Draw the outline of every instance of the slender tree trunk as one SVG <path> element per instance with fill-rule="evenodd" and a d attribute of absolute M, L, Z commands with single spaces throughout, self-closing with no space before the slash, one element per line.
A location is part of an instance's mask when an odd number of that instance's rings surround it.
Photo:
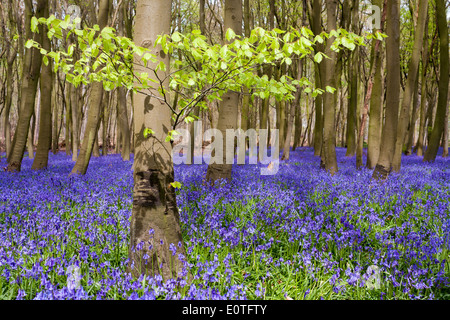
<path fill-rule="evenodd" d="M 72 125 L 72 120 L 71 103 L 70 99 L 66 99 L 65 125 L 65 147 L 66 155 L 68 156 L 71 154 L 72 150 L 72 141 L 71 137 Z M 64 88 L 65 94 L 70 97 L 69 83 L 65 82 L 66 83 Z"/>
<path fill-rule="evenodd" d="M 287 129 L 286 138 L 284 142 L 284 146 L 283 151 L 282 160 L 288 160 L 290 155 L 291 138 L 294 124 L 295 112 L 296 109 L 300 109 L 301 87 L 297 85 L 297 89 L 294 101 L 291 102 Z M 303 62 L 299 60 L 298 65 L 298 74 L 296 78 L 301 79 L 303 71 Z"/>
<path fill-rule="evenodd" d="M 387 74 L 386 85 L 386 100 L 385 123 L 382 133 L 379 158 L 372 177 L 379 180 L 386 180 L 391 171 L 392 161 L 394 155 L 397 130 L 400 88 L 400 55 L 399 51 L 400 33 L 400 5 L 399 0 L 388 0 L 387 5 L 386 34 L 387 34 L 386 43 Z"/>
<path fill-rule="evenodd" d="M 446 108 L 446 112 L 445 119 L 444 123 L 445 123 L 444 127 L 443 138 L 443 157 L 448 157 L 449 153 L 449 132 L 448 128 L 449 112 L 449 108 Z"/>
<path fill-rule="evenodd" d="M 323 168 L 331 174 L 337 173 L 338 169 L 335 147 L 335 111 L 335 103 L 334 94 L 326 91 L 323 94 L 323 133 L 321 157 L 321 164 Z M 336 69 L 336 52 L 330 49 L 335 37 L 330 37 L 327 41 L 327 45 L 325 50 L 325 54 L 332 59 L 326 59 L 323 61 L 326 72 L 323 83 L 323 87 L 329 86 L 333 88 L 336 88 L 337 81 L 335 73 Z M 337 29 L 337 0 L 326 0 L 327 18 L 327 32 Z"/>
<path fill-rule="evenodd" d="M 364 108 L 365 115 L 367 113 L 368 99 L 370 99 L 369 128 L 368 129 L 368 146 L 366 167 L 369 169 L 375 168 L 379 157 L 380 150 L 381 136 L 383 124 L 383 96 L 384 90 L 382 80 L 382 70 L 383 64 L 382 51 L 382 42 L 378 40 L 374 40 L 372 50 L 372 59 L 371 74 L 369 79 L 368 90 L 365 101 Z M 377 0 L 372 2 L 379 7 L 383 6 L 383 15 L 380 27 L 380 31 L 384 31 L 384 24 L 386 17 L 387 4 L 381 0 Z M 358 133 L 358 139 L 361 135 L 361 132 Z M 363 118 L 363 126 L 365 120 Z M 371 89 L 370 95 L 368 94 Z"/>
<path fill-rule="evenodd" d="M 393 170 L 396 172 L 400 171 L 401 165 L 401 157 L 403 150 L 405 135 L 409 119 L 410 111 L 410 107 L 414 93 L 421 54 L 428 5 L 428 0 L 419 0 L 419 15 L 416 28 L 412 54 L 408 68 L 408 76 L 399 116 L 397 134 L 396 143 L 393 161 Z"/>
<path fill-rule="evenodd" d="M 296 108 L 295 107 L 294 122 L 294 138 L 293 151 L 295 151 L 297 147 L 301 147 L 302 145 L 301 137 L 303 124 L 302 123 L 302 109 L 301 104 L 300 102 Z M 308 114 L 308 107 L 306 104 L 306 110 Z M 306 115 L 306 116 L 308 120 L 308 115 Z"/>
<path fill-rule="evenodd" d="M 127 106 L 126 101 L 126 88 L 120 87 L 118 90 L 118 96 L 119 100 L 118 103 L 118 121 L 120 124 L 119 126 L 121 134 L 122 147 L 121 154 L 124 161 L 130 161 L 130 132 L 128 124 Z"/>
<path fill-rule="evenodd" d="M 252 100 L 251 93 L 247 87 L 243 87 L 243 94 L 241 110 L 241 123 L 240 127 L 244 132 L 250 128 L 250 121 L 249 116 L 251 105 Z M 250 37 L 251 28 L 250 23 L 250 0 L 244 0 L 244 8 L 243 12 L 244 12 L 243 16 L 244 20 L 244 37 Z M 248 142 L 246 138 L 245 148 L 247 148 Z"/>
<path fill-rule="evenodd" d="M 97 131 L 97 135 L 96 133 L 94 144 L 93 147 L 92 156 L 95 157 L 100 157 L 101 155 L 100 153 L 98 139 L 99 131 Z"/>
<path fill-rule="evenodd" d="M 40 77 L 40 111 L 39 134 L 36 155 L 32 165 L 32 169 L 37 170 L 43 169 L 47 167 L 48 161 L 49 150 L 51 146 L 52 136 L 52 83 L 53 85 L 52 76 L 52 65 L 50 60 L 46 66 L 43 62 Z M 42 46 L 45 50 L 50 51 L 50 39 L 46 36 L 42 36 Z M 47 5 L 44 10 L 44 17 L 49 18 L 49 9 Z M 46 25 L 43 30 L 44 34 L 48 31 Z"/>
<path fill-rule="evenodd" d="M 428 31 L 426 31 L 424 37 L 425 37 L 422 55 L 422 62 L 421 85 L 421 90 L 420 88 L 421 96 L 420 112 L 419 129 L 419 133 L 417 141 L 413 151 L 419 156 L 423 156 L 423 150 L 424 136 L 426 115 L 427 87 L 427 81 L 426 77 L 428 64 Z M 426 24 L 425 30 L 428 29 Z"/>
<path fill-rule="evenodd" d="M 4 120 L 4 129 L 5 141 L 6 155 L 9 156 L 11 149 L 11 125 L 9 119 L 14 89 L 13 84 L 13 66 L 16 55 L 15 49 L 9 51 L 7 58 L 6 83 L 6 95 L 5 99 Z"/>
<path fill-rule="evenodd" d="M 237 127 L 237 122 L 239 102 L 239 93 L 230 91 L 228 91 L 223 95 L 219 110 L 219 117 L 217 129 L 221 131 L 224 141 L 228 141 L 226 129 L 231 129 L 235 130 Z M 242 35 L 242 0 L 225 0 L 225 11 L 224 26 L 226 31 L 229 27 L 238 35 Z M 233 153 L 234 155 L 234 148 L 227 148 L 226 143 L 223 143 L 223 160 L 222 164 L 212 163 L 209 164 L 207 169 L 206 180 L 213 183 L 217 180 L 222 179 L 231 180 L 231 176 L 232 164 L 226 163 L 226 159 L 233 158 L 231 154 L 227 155 L 227 153 Z"/>
<path fill-rule="evenodd" d="M 187 155 L 190 156 L 190 161 L 187 161 L 187 163 L 192 164 L 194 163 L 195 149 L 195 140 L 198 134 L 202 134 L 201 132 L 199 133 L 195 132 L 195 126 L 194 122 L 193 122 L 189 124 L 190 136 L 191 140 L 187 142 L 191 145 L 190 146 L 191 153 Z M 199 20 L 200 30 L 202 34 L 206 36 L 206 23 L 205 4 L 205 0 L 200 0 L 199 9 Z M 200 107 L 196 106 L 193 111 L 193 113 L 194 117 L 198 118 L 200 115 Z M 199 69 L 203 66 L 199 65 Z"/>
<path fill-rule="evenodd" d="M 33 106 L 33 111 L 30 125 L 28 135 L 27 142 L 26 146 L 27 146 L 28 155 L 29 159 L 34 159 L 34 134 L 36 126 L 36 109 L 35 111 Z M 36 99 L 34 104 L 35 106 L 36 104 Z M 36 89 L 37 91 L 37 87 L 36 85 Z"/>
<path fill-rule="evenodd" d="M 118 120 L 122 139 L 121 141 L 122 143 L 121 156 L 124 161 L 130 161 L 130 141 L 131 139 L 130 134 L 130 130 L 128 122 L 127 103 L 127 99 L 126 97 L 127 91 L 125 87 L 118 87 L 118 108 L 117 112 L 118 116 Z M 119 34 L 125 37 L 125 27 L 123 22 L 124 18 L 124 6 L 122 3 L 122 6 L 119 10 Z"/>
<path fill-rule="evenodd" d="M 178 253 L 185 254 L 179 221 L 179 215 L 176 203 L 175 191 L 171 184 L 174 178 L 171 143 L 165 141 L 167 134 L 167 128 L 171 128 L 171 111 L 165 104 L 142 93 L 137 93 L 134 98 L 135 147 L 133 205 L 130 229 L 129 268 L 133 275 L 137 277 L 142 274 L 154 275 L 159 274 L 166 280 L 180 276 L 182 271 L 182 264 L 177 253 L 175 256 L 170 250 L 170 246 L 174 245 Z M 163 0 L 138 0 L 137 4 L 134 31 L 134 40 L 137 45 L 151 49 L 156 56 L 168 66 L 169 58 L 160 47 L 152 48 L 158 34 L 170 34 L 171 6 L 171 1 Z M 135 72 L 148 72 L 151 79 L 156 79 L 155 73 L 137 66 Z M 145 128 L 150 128 L 154 131 L 153 135 L 145 139 L 143 133 Z M 164 73 L 160 70 L 159 78 L 164 78 Z M 155 69 L 157 63 L 149 65 Z M 152 16 L 152 24 L 147 23 Z M 163 85 L 168 89 L 168 82 Z M 136 248 L 142 245 L 142 249 Z"/>
<path fill-rule="evenodd" d="M 89 98 L 89 106 L 87 122 L 84 136 L 79 155 L 70 175 L 77 174 L 85 174 L 87 170 L 97 134 L 100 121 L 102 101 L 103 91 L 103 84 L 100 82 L 94 82 L 91 87 L 91 92 Z M 98 24 L 101 31 L 107 24 L 109 7 L 108 0 L 100 0 L 99 3 Z"/>
<path fill-rule="evenodd" d="M 58 104 L 57 94 L 58 88 L 56 82 L 56 75 L 53 75 L 52 88 L 52 101 L 53 111 L 52 113 L 53 117 L 53 121 L 52 130 L 53 128 L 52 137 L 52 153 L 55 154 L 58 152 L 59 133 L 58 126 L 59 102 Z"/>
<path fill-rule="evenodd" d="M 449 51 L 448 28 L 446 16 L 446 8 L 444 0 L 436 0 L 436 6 L 437 26 L 439 34 L 440 44 L 440 63 L 439 86 L 439 93 L 436 113 L 435 120 L 428 147 L 427 148 L 423 160 L 425 162 L 430 162 L 434 161 L 437 155 L 440 140 L 444 131 L 444 126 L 448 126 L 448 123 L 444 122 L 446 117 L 447 109 L 449 81 Z"/>
<path fill-rule="evenodd" d="M 70 96 L 71 112 L 72 118 L 71 116 L 72 131 L 71 129 L 72 137 L 72 161 L 76 162 L 77 161 L 78 153 L 79 139 L 78 131 L 78 124 L 79 120 L 78 117 L 78 90 L 72 84 L 68 84 L 69 86 Z"/>
<path fill-rule="evenodd" d="M 322 148 L 323 128 L 323 119 L 322 121 L 323 113 L 322 103 L 323 101 L 323 95 L 318 95 L 315 99 L 315 118 L 314 141 L 314 156 L 320 156 Z M 322 0 L 314 0 L 313 5 L 312 12 L 310 12 L 310 24 L 312 27 L 314 35 L 318 35 L 322 32 L 322 28 L 321 24 L 322 20 L 321 16 L 322 6 Z M 322 88 L 322 84 L 321 77 L 323 74 L 323 67 L 319 64 L 315 64 L 315 88 Z M 323 45 L 319 44 L 318 43 L 316 52 L 323 51 Z"/>
<path fill-rule="evenodd" d="M 109 151 L 110 141 L 110 137 L 108 133 L 109 131 L 110 111 L 108 103 L 109 96 L 104 99 L 103 98 L 102 107 L 102 111 L 103 109 L 102 116 L 102 156 L 108 155 Z M 107 94 L 106 92 L 105 95 Z"/>
<path fill-rule="evenodd" d="M 30 128 L 30 120 L 34 110 L 35 99 L 42 57 L 38 49 L 33 48 L 26 51 L 24 58 L 24 62 L 21 89 L 21 97 L 19 119 L 14 136 L 13 143 L 7 170 L 10 172 L 16 172 L 20 171 L 23 157 Z M 25 0 L 25 28 L 28 39 L 32 38 L 36 41 L 41 42 L 42 27 L 39 27 L 41 32 L 32 34 L 30 29 L 31 19 L 33 13 L 32 9 L 33 5 L 31 0 Z M 37 18 L 41 18 L 48 1 L 39 0 L 36 7 L 35 14 Z"/>
<path fill-rule="evenodd" d="M 419 89 L 418 85 L 419 83 L 418 79 L 419 77 L 419 71 L 417 77 L 415 84 L 413 103 L 413 108 L 411 118 L 406 137 L 408 137 L 407 138 L 404 155 L 411 155 L 412 151 L 412 147 L 414 139 L 414 135 L 415 131 L 419 108 L 418 109 L 419 103 L 418 95 Z"/>
<path fill-rule="evenodd" d="M 346 139 L 347 143 L 347 147 L 346 156 L 353 157 L 356 153 L 356 142 L 357 114 L 358 92 L 358 65 L 359 59 L 358 48 L 356 48 L 352 51 L 349 65 L 350 85 L 350 97 L 347 110 L 347 135 Z M 354 33 L 358 32 L 359 26 L 359 0 L 353 0 L 352 2 L 353 4 L 351 9 L 352 21 L 352 30 Z"/>

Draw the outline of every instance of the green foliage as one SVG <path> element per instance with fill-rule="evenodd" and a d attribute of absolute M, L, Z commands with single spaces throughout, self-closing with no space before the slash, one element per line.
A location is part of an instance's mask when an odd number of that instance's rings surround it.
<path fill-rule="evenodd" d="M 92 28 L 76 29 L 77 21 L 71 22 L 68 15 L 63 21 L 52 16 L 47 19 L 32 19 L 32 30 L 37 31 L 38 24 L 46 24 L 48 28 L 47 37 L 61 39 L 64 35 L 67 39 L 72 33 L 77 40 L 64 51 L 47 51 L 42 49 L 39 43 L 29 39 L 26 44 L 27 48 L 36 47 L 44 56 L 44 63 L 48 64 L 49 57 L 53 60 L 54 71 L 61 70 L 66 74 L 66 79 L 74 85 L 87 84 L 97 81 L 102 82 L 105 90 L 111 90 L 121 86 L 133 91 L 161 97 L 173 113 L 174 127 L 182 120 L 189 122 L 193 120 L 191 112 L 196 105 L 206 108 L 205 100 L 220 100 L 222 95 L 228 90 L 241 91 L 244 86 L 250 89 L 253 95 L 264 99 L 272 96 L 279 100 L 292 100 L 298 86 L 305 87 L 305 92 L 311 92 L 315 95 L 323 93 L 322 89 L 313 89 L 313 84 L 306 78 L 297 80 L 285 75 L 278 81 L 265 75 L 258 76 L 256 70 L 264 65 L 286 64 L 291 65 L 294 61 L 307 57 L 319 63 L 327 56 L 322 53 L 313 54 L 315 44 L 323 42 L 325 38 L 335 37 L 332 48 L 337 51 L 344 48 L 352 50 L 358 45 L 364 45 L 364 38 L 340 29 L 316 36 L 307 28 L 284 30 L 276 29 L 269 31 L 259 28 L 252 30 L 248 39 L 237 35 L 231 30 L 227 30 L 225 36 L 227 44 L 209 45 L 198 29 L 186 34 L 175 32 L 171 35 L 162 35 L 157 38 L 155 46 L 159 45 L 165 53 L 171 56 L 170 74 L 167 66 L 156 58 L 151 49 L 136 46 L 130 38 L 118 36 L 113 28 L 105 27 L 102 31 L 96 24 Z M 166 80 L 170 91 L 178 92 L 177 105 L 173 105 L 168 96 Z M 136 72 L 134 67 L 136 63 L 145 68 L 146 72 Z M 334 92 L 334 88 L 327 88 L 327 92 Z M 75 51 L 79 58 L 74 60 Z M 159 71 L 166 72 L 163 77 Z"/>

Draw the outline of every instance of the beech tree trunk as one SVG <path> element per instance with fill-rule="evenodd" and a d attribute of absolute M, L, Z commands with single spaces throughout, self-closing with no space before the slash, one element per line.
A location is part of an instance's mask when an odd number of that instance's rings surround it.
<path fill-rule="evenodd" d="M 413 99 L 413 108 L 411 118 L 406 136 L 406 142 L 404 154 L 407 155 L 411 155 L 412 151 L 412 146 L 414 141 L 414 137 L 417 119 L 418 115 L 419 107 L 419 98 L 418 100 L 419 86 L 418 88 L 419 83 L 418 79 L 419 77 L 419 73 L 418 71 L 417 78 L 415 84 L 414 94 Z"/>
<path fill-rule="evenodd" d="M 397 172 L 400 171 L 401 163 L 401 157 L 405 140 L 405 135 L 409 119 L 410 112 L 410 108 L 416 86 L 417 77 L 422 47 L 428 4 L 428 0 L 419 0 L 419 6 L 417 24 L 414 40 L 412 55 L 409 64 L 407 81 L 403 97 L 398 124 L 396 143 L 393 161 L 393 170 Z"/>
<path fill-rule="evenodd" d="M 121 140 L 122 147 L 121 152 L 122 159 L 125 161 L 130 161 L 130 141 L 131 139 L 130 134 L 130 130 L 128 120 L 127 105 L 127 101 L 126 97 L 127 91 L 125 87 L 118 87 L 118 100 L 117 109 L 118 121 L 122 139 Z M 118 19 L 119 27 L 119 33 L 121 36 L 125 36 L 125 27 L 123 22 L 124 18 L 124 6 L 122 3 L 122 7 L 119 10 L 119 21 Z"/>
<path fill-rule="evenodd" d="M 374 39 L 372 49 L 372 69 L 368 87 L 368 91 L 372 90 L 369 97 L 367 92 L 366 97 L 370 98 L 369 124 L 368 133 L 368 146 L 366 167 L 369 169 L 374 169 L 378 161 L 380 150 L 381 136 L 383 124 L 383 97 L 384 90 L 382 78 L 383 62 L 382 48 L 383 44 L 381 41 Z M 381 20 L 380 31 L 384 31 L 384 24 L 386 17 L 386 1 L 379 0 L 375 0 L 371 3 L 379 7 L 383 6 L 383 17 Z M 367 101 L 365 101 L 365 109 L 367 105 Z"/>
<path fill-rule="evenodd" d="M 323 107 L 322 109 L 323 95 L 318 95 L 315 99 L 315 116 L 314 139 L 314 156 L 320 156 L 322 148 L 323 128 Z M 321 27 L 322 20 L 321 16 L 322 6 L 322 0 L 314 0 L 313 5 L 312 12 L 310 12 L 310 24 L 312 28 L 314 35 L 319 35 L 322 31 L 322 25 Z M 323 74 L 323 67 L 319 64 L 314 64 L 315 70 L 315 87 L 322 88 L 322 82 L 321 78 Z M 323 45 L 318 43 L 317 47 L 316 52 L 323 51 Z"/>
<path fill-rule="evenodd" d="M 89 98 L 89 108 L 87 122 L 84 136 L 79 155 L 70 175 L 77 174 L 85 174 L 87 170 L 91 156 L 98 130 L 101 117 L 101 111 L 103 91 L 103 84 L 100 82 L 94 82 L 91 86 L 91 92 Z M 109 9 L 109 5 L 108 0 L 100 0 L 99 3 L 98 24 L 101 30 L 107 25 Z M 75 122 L 73 118 L 73 122 Z"/>
<path fill-rule="evenodd" d="M 19 118 L 13 141 L 13 145 L 8 163 L 7 171 L 12 172 L 20 172 L 22 161 L 30 129 L 30 121 L 34 111 L 35 100 L 39 75 L 39 71 L 41 66 L 42 56 L 38 49 L 32 48 L 25 51 L 21 88 L 21 98 L 19 110 Z M 30 25 L 33 14 L 33 7 L 32 0 L 25 0 L 25 27 L 27 40 L 33 37 L 34 41 L 41 42 L 42 26 L 39 27 L 39 33 L 31 33 Z M 39 0 L 34 11 L 34 15 L 38 18 L 42 17 L 45 9 L 48 3 L 44 0 Z"/>
<path fill-rule="evenodd" d="M 372 178 L 379 180 L 385 180 L 390 173 L 395 149 L 395 145 L 397 134 L 398 113 L 400 93 L 400 55 L 399 51 L 400 33 L 400 5 L 399 0 L 388 0 L 387 5 L 386 31 L 387 37 L 386 42 L 387 76 L 386 83 L 386 101 L 385 122 L 382 133 L 382 138 L 380 148 L 380 154 Z"/>
<path fill-rule="evenodd" d="M 347 147 L 346 156 L 350 157 L 355 156 L 356 152 L 356 142 L 357 114 L 358 92 L 358 61 L 359 63 L 358 46 L 351 52 L 351 56 L 349 64 L 350 86 L 350 91 L 349 89 L 350 97 L 347 110 L 347 130 L 346 139 Z M 359 27 L 359 0 L 353 0 L 351 9 L 352 21 L 352 31 L 357 34 Z"/>
<path fill-rule="evenodd" d="M 232 164 L 227 164 L 225 159 L 230 158 L 232 152 L 234 156 L 234 148 L 226 148 L 227 135 L 226 130 L 231 129 L 235 130 L 237 127 L 237 122 L 239 103 L 239 93 L 230 91 L 228 91 L 223 95 L 219 110 L 219 117 L 217 127 L 222 133 L 223 139 L 223 160 L 222 164 L 214 163 L 209 163 L 205 180 L 213 184 L 216 180 L 223 179 L 231 180 Z M 226 31 L 229 27 L 238 35 L 242 35 L 242 20 L 243 16 L 242 9 L 242 0 L 225 0 L 225 10 L 224 27 Z M 227 152 L 230 153 L 227 158 Z"/>
<path fill-rule="evenodd" d="M 39 134 L 36 155 L 32 165 L 32 169 L 39 170 L 47 167 L 48 161 L 48 156 L 52 140 L 52 83 L 53 85 L 52 76 L 52 67 L 51 60 L 49 60 L 47 67 L 43 62 L 40 77 L 40 111 Z M 44 35 L 42 38 L 42 46 L 45 50 L 50 51 L 50 41 L 46 34 L 48 32 L 46 25 L 43 29 Z M 47 5 L 44 10 L 44 17 L 49 18 L 49 9 Z"/>
<path fill-rule="evenodd" d="M 288 117 L 288 123 L 286 137 L 284 141 L 282 160 L 288 160 L 290 155 L 290 150 L 292 131 L 293 131 L 296 109 L 300 109 L 300 99 L 302 90 L 300 86 L 297 86 L 296 90 L 297 89 L 294 101 L 291 102 L 290 107 L 290 111 Z M 298 74 L 296 78 L 301 79 L 303 71 L 303 62 L 299 60 L 298 65 Z"/>
<path fill-rule="evenodd" d="M 72 161 L 76 162 L 78 157 L 79 136 L 78 133 L 79 132 L 78 127 L 78 121 L 79 123 L 78 114 L 78 90 L 73 85 L 68 83 L 70 94 L 71 116 L 72 114 L 71 120 L 72 128 L 71 132 L 72 140 L 71 138 L 72 146 Z"/>
<path fill-rule="evenodd" d="M 7 56 L 6 85 L 5 110 L 4 108 L 4 127 L 5 143 L 5 147 L 7 158 L 10 154 L 11 150 L 11 125 L 9 119 L 12 102 L 13 92 L 14 92 L 13 81 L 13 67 L 14 61 L 16 57 L 16 50 L 9 47 L 8 51 L 9 51 Z"/>
<path fill-rule="evenodd" d="M 323 94 L 323 132 L 321 158 L 321 166 L 331 174 L 337 173 L 338 169 L 335 147 L 336 140 L 335 123 L 335 101 L 334 94 L 326 91 Z M 325 54 L 332 59 L 324 59 L 323 63 L 325 68 L 325 77 L 322 82 L 323 87 L 329 86 L 333 88 L 336 88 L 337 81 L 335 73 L 336 69 L 336 59 L 337 55 L 335 51 L 331 50 L 331 46 L 334 40 L 334 37 L 330 37 L 327 41 L 325 52 Z M 327 32 L 337 29 L 337 0 L 326 0 L 327 18 Z"/>
<path fill-rule="evenodd" d="M 56 75 L 53 75 L 52 84 L 52 104 L 53 108 L 52 113 L 53 117 L 52 134 L 52 153 L 55 154 L 58 152 L 59 133 L 58 126 L 59 103 L 57 97 L 57 93 L 58 89 L 56 81 Z M 63 113 L 63 110 L 61 110 L 61 113 Z"/>
<path fill-rule="evenodd" d="M 444 126 L 449 125 L 445 121 L 448 104 L 449 70 L 449 49 L 448 28 L 446 16 L 446 8 L 444 0 L 436 0 L 436 6 L 437 26 L 439 34 L 440 44 L 440 62 L 439 85 L 439 93 L 435 120 L 429 143 L 425 153 L 423 161 L 426 162 L 431 162 L 435 160 L 438 151 L 440 140 L 444 131 Z"/>
<path fill-rule="evenodd" d="M 159 273 L 165 280 L 178 277 L 182 271 L 182 264 L 177 254 L 172 254 L 169 246 L 174 245 L 178 253 L 185 254 L 179 221 L 179 215 L 176 203 L 175 191 L 170 183 L 174 181 L 174 175 L 171 143 L 165 141 L 171 124 L 171 110 L 162 101 L 142 93 L 137 93 L 134 98 L 135 147 L 134 172 L 133 206 L 130 229 L 129 269 L 133 275 L 137 277 L 142 274 L 154 275 Z M 137 4 L 134 31 L 134 40 L 137 45 L 150 49 L 160 60 L 169 66 L 169 58 L 159 46 L 154 48 L 154 44 L 158 35 L 170 33 L 171 7 L 171 1 L 163 0 L 138 0 Z M 148 72 L 150 79 L 156 79 L 155 74 L 150 70 L 137 66 L 134 72 Z M 151 128 L 155 133 L 146 139 L 143 133 L 146 128 Z M 160 69 L 158 74 L 161 79 L 166 76 Z M 149 64 L 149 68 L 156 68 L 157 63 Z M 147 23 L 152 16 L 152 23 Z M 168 82 L 163 85 L 168 89 Z M 160 94 L 155 90 L 154 95 Z"/>

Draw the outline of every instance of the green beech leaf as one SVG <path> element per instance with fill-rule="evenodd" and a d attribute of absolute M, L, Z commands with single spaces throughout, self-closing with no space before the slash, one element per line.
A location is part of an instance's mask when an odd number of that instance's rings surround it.
<path fill-rule="evenodd" d="M 34 32 L 39 33 L 38 29 L 38 25 L 39 23 L 37 18 L 33 16 L 31 19 L 31 31 Z"/>

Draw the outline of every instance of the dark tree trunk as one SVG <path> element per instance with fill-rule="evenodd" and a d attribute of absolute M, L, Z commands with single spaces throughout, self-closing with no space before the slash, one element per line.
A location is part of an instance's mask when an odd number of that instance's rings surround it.
<path fill-rule="evenodd" d="M 397 131 L 400 88 L 400 55 L 399 51 L 400 33 L 400 5 L 399 0 L 389 0 L 387 3 L 386 33 L 388 37 L 386 40 L 387 77 L 386 82 L 386 101 L 385 124 L 383 128 L 379 159 L 373 173 L 373 178 L 380 180 L 385 180 L 390 173 L 394 154 Z"/>

